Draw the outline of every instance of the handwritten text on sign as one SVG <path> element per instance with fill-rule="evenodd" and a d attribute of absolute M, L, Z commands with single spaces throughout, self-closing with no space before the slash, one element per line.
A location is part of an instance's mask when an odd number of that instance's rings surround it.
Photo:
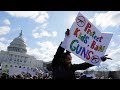
<path fill-rule="evenodd" d="M 107 48 L 111 39 L 112 35 L 113 34 L 102 33 L 90 22 L 80 13 L 79 13 L 75 20 L 75 21 L 70 29 L 70 36 L 65 38 L 69 38 L 68 39 L 66 43 L 66 47 L 61 46 L 71 52 L 85 61 L 91 64 L 95 65 L 99 65 L 101 61 L 100 57 L 104 55 Z"/>

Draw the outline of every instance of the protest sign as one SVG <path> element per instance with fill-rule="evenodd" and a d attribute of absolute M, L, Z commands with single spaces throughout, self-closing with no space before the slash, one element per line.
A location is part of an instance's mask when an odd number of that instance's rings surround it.
<path fill-rule="evenodd" d="M 66 36 L 63 43 L 61 46 L 75 55 L 79 57 L 83 60 L 91 64 L 99 66 L 97 65 L 99 65 L 101 61 L 100 57 L 103 56 L 107 48 L 112 36 L 112 34 L 102 33 L 86 18 L 80 13 L 78 13 L 78 14 L 70 29 L 70 34 L 67 38 Z"/>
<path fill-rule="evenodd" d="M 105 47 L 102 53 L 99 53 L 99 56 L 103 56 L 105 53 L 110 42 L 113 35 L 112 33 L 102 33 L 103 40 L 100 44 L 104 46 L 105 46 Z M 98 44 L 99 44 L 99 43 L 98 42 Z"/>

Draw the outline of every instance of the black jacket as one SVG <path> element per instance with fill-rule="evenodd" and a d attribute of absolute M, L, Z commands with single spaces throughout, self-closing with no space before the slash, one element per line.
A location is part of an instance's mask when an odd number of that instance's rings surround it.
<path fill-rule="evenodd" d="M 88 63 L 76 64 L 72 64 L 71 67 L 67 68 L 63 63 L 61 58 L 63 53 L 64 53 L 64 51 L 65 49 L 60 46 L 59 46 L 55 55 L 54 56 L 52 63 L 53 77 L 53 79 L 75 79 L 75 71 L 78 70 L 84 70 L 88 68 L 94 66 Z"/>

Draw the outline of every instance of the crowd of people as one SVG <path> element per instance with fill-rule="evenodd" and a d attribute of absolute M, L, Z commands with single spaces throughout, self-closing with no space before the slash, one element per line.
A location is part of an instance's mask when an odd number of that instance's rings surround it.
<path fill-rule="evenodd" d="M 47 71 L 48 72 L 41 70 L 36 71 L 38 72 L 32 73 L 24 71 L 17 73 L 10 73 L 10 71 L 6 72 L 3 70 L 1 70 L 0 75 L 0 79 L 52 79 L 52 73 Z"/>
<path fill-rule="evenodd" d="M 23 73 L 25 74 L 22 73 L 17 75 L 13 74 L 15 75 L 10 75 L 6 73 L 1 73 L 0 78 L 1 79 L 52 79 L 52 75 L 51 75 L 47 73 L 46 74 L 44 73 L 45 74 L 33 75 L 33 76 L 29 73 Z"/>
<path fill-rule="evenodd" d="M 17 74 L 9 75 L 8 73 L 2 72 L 2 71 L 1 69 L 0 75 L 0 79 L 54 79 L 53 76 L 53 72 L 48 70 L 49 71 L 45 72 L 41 70 L 40 71 L 40 72 L 35 75 L 33 75 L 27 72 L 28 73 L 24 72 L 21 72 L 21 74 Z M 78 79 L 76 80 L 81 79 L 114 79 L 112 75 L 109 73 L 105 74 L 105 72 L 102 72 L 102 74 L 98 73 L 95 74 L 93 71 L 93 73 L 89 73 L 87 72 L 88 73 L 84 72 L 78 72 L 76 73 L 75 71 L 75 79 Z"/>
<path fill-rule="evenodd" d="M 37 75 L 33 75 L 33 77 L 30 73 L 26 73 L 22 74 L 22 73 L 17 75 L 13 74 L 15 75 L 9 75 L 6 73 L 1 73 L 0 78 L 1 79 L 53 79 L 53 78 L 52 74 L 48 73 L 41 74 Z M 80 75 L 76 75 L 76 79 L 78 80 L 79 79 L 113 79 L 111 77 L 107 77 L 107 78 L 104 76 L 98 76 L 94 74 L 85 74 L 81 73 Z"/>
<path fill-rule="evenodd" d="M 96 74 L 85 74 L 81 73 L 81 75 L 77 76 L 76 79 L 114 79 L 112 77 L 108 76 L 103 76 L 105 75 L 100 76 Z"/>

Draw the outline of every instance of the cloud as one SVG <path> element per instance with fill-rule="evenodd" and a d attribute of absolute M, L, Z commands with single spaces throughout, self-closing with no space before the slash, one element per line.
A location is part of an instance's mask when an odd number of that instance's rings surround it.
<path fill-rule="evenodd" d="M 47 36 L 45 37 L 50 37 L 52 35 L 50 34 L 46 31 L 44 31 L 40 33 L 33 33 L 33 37 L 36 38 L 41 38 Z"/>
<path fill-rule="evenodd" d="M 56 37 L 57 36 L 57 32 L 55 31 L 51 32 L 51 33 L 47 31 L 43 30 L 45 31 L 39 32 L 41 33 L 37 32 L 32 34 L 34 38 L 38 38 L 47 37 Z"/>
<path fill-rule="evenodd" d="M 40 11 L 42 12 L 38 11 L 31 11 L 25 12 L 27 11 L 23 12 L 25 11 L 8 11 L 7 13 L 13 16 L 17 17 L 30 18 L 34 20 L 35 20 L 35 21 L 40 23 L 39 26 L 35 27 L 36 28 L 32 30 L 32 36 L 35 38 L 50 37 L 56 37 L 57 36 L 57 32 L 56 31 L 48 32 L 46 29 L 46 28 L 48 24 L 47 19 L 48 21 L 49 16 L 47 12 L 45 11 Z"/>
<path fill-rule="evenodd" d="M 77 15 L 71 15 L 68 17 L 67 24 L 68 22 L 68 27 L 72 27 L 71 26 L 75 20 L 76 16 Z"/>
<path fill-rule="evenodd" d="M 94 18 L 90 18 L 89 20 L 92 24 L 94 22 Z"/>
<path fill-rule="evenodd" d="M 53 58 L 57 50 L 58 46 L 55 44 L 49 41 L 44 41 L 46 42 L 37 42 L 37 46 L 38 44 L 39 48 L 32 48 L 28 47 L 27 50 L 28 54 L 34 56 L 39 60 L 42 60 L 46 62 L 51 61 L 52 61 Z M 75 64 L 82 63 L 85 62 L 76 56 L 72 54 L 71 53 L 72 57 L 72 63 Z"/>
<path fill-rule="evenodd" d="M 4 19 L 3 22 L 5 25 L 10 25 L 11 24 L 9 20 L 10 19 Z"/>
<path fill-rule="evenodd" d="M 118 35 L 118 38 L 120 38 L 120 35 Z"/>
<path fill-rule="evenodd" d="M 29 56 L 30 55 L 35 56 L 38 60 L 42 60 L 46 62 L 51 61 L 52 61 L 53 58 L 56 51 L 58 47 L 58 46 L 49 41 L 44 41 L 46 42 L 37 42 L 37 46 L 38 44 L 39 48 L 29 48 L 31 47 L 27 48 Z M 33 52 L 34 52 L 34 53 L 33 54 Z"/>
<path fill-rule="evenodd" d="M 109 54 L 108 52 L 108 57 L 112 58 L 112 60 L 108 60 L 108 58 L 105 62 L 101 62 L 99 67 L 97 66 L 90 67 L 88 70 L 92 70 L 99 71 L 97 70 L 104 71 L 102 70 L 109 71 L 115 71 L 120 70 L 120 47 L 119 45 L 117 49 L 114 49 L 110 50 Z"/>
<path fill-rule="evenodd" d="M 4 35 L 8 33 L 10 31 L 10 27 L 6 26 L 1 26 L 0 29 L 0 35 Z"/>
<path fill-rule="evenodd" d="M 120 12 L 118 11 L 109 11 L 105 13 L 97 13 L 94 15 L 94 19 L 96 23 L 96 25 L 98 25 L 99 27 L 99 25 L 104 29 L 110 26 L 112 27 L 117 26 L 119 26 L 120 24 Z"/>
<path fill-rule="evenodd" d="M 42 23 L 46 22 L 49 17 L 48 13 L 45 11 L 7 11 L 5 12 L 12 16 L 17 17 L 25 18 L 29 18 L 33 20 L 38 23 Z"/>
<path fill-rule="evenodd" d="M 39 16 L 35 17 L 36 21 L 37 22 L 38 22 L 42 23 L 46 21 L 46 19 L 50 18 L 49 17 L 47 12 L 42 12 L 40 13 L 39 11 Z M 33 17 L 33 19 L 34 19 L 34 18 Z"/>
<path fill-rule="evenodd" d="M 0 51 L 3 50 L 3 51 L 7 51 L 7 48 L 12 40 L 8 39 L 4 37 L 1 37 L 0 40 Z"/>
<path fill-rule="evenodd" d="M 28 41 L 28 38 L 25 37 L 23 38 L 25 43 L 26 42 Z"/>
<path fill-rule="evenodd" d="M 0 41 L 6 41 L 6 39 L 7 38 L 4 37 L 0 38 Z"/>
<path fill-rule="evenodd" d="M 7 43 L 9 44 L 12 40 L 5 38 L 6 37 L 1 37 L 0 40 L 0 42 Z"/>
<path fill-rule="evenodd" d="M 45 30 L 47 26 L 48 23 L 44 23 L 39 26 L 35 27 L 36 28 L 32 30 L 32 36 L 35 38 L 50 37 L 56 37 L 57 36 L 57 32 L 55 31 L 49 32 L 46 30 Z"/>
<path fill-rule="evenodd" d="M 120 61 L 117 62 L 112 64 L 108 66 L 109 70 L 114 71 L 119 71 L 120 69 Z"/>
<path fill-rule="evenodd" d="M 113 41 L 112 41 L 110 45 L 112 47 L 114 47 L 118 45 L 118 44 Z"/>
<path fill-rule="evenodd" d="M 0 52 L 2 50 L 6 51 L 7 50 L 7 46 L 9 46 L 1 42 L 0 43 Z"/>
<path fill-rule="evenodd" d="M 120 56 L 120 47 L 119 45 L 117 49 L 113 49 L 111 53 L 109 55 L 115 60 L 119 60 Z"/>
<path fill-rule="evenodd" d="M 57 32 L 55 31 L 53 31 L 52 34 L 53 37 L 56 37 L 57 36 Z"/>
<path fill-rule="evenodd" d="M 36 27 L 34 27 L 36 28 L 32 30 L 32 33 L 34 33 L 42 31 L 46 29 L 48 23 L 44 23 L 40 25 Z"/>
<path fill-rule="evenodd" d="M 114 60 L 107 60 L 104 62 L 103 62 L 106 66 L 108 69 L 108 70 L 113 71 L 115 71 L 119 69 L 120 71 L 120 47 L 119 45 L 117 49 L 113 49 L 111 53 L 109 53 L 109 57 L 113 59 Z M 101 69 L 103 66 L 103 64 L 101 64 Z"/>

